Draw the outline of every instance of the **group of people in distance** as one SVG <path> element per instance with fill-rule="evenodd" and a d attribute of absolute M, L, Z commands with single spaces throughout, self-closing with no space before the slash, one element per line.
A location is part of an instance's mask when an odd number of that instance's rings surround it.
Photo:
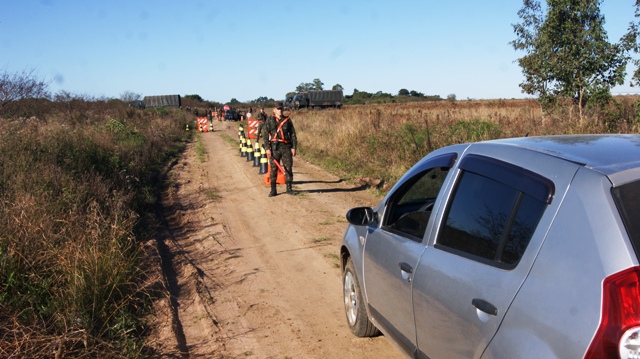
<path fill-rule="evenodd" d="M 273 114 L 270 116 L 266 114 L 264 107 L 260 107 L 260 111 L 254 118 L 259 122 L 258 129 L 258 142 L 262 141 L 266 154 L 269 159 L 270 169 L 270 181 L 271 189 L 268 196 L 272 197 L 277 195 L 277 176 L 278 166 L 284 170 L 286 189 L 286 194 L 295 194 L 292 188 L 293 176 L 292 168 L 293 164 L 293 159 L 296 155 L 297 141 L 296 132 L 291 117 L 284 115 L 284 104 L 281 102 L 276 102 L 273 109 Z M 231 120 L 227 114 L 231 111 L 239 113 L 226 107 L 224 108 L 206 110 L 206 115 L 210 123 L 211 128 L 213 128 L 213 120 L 217 119 L 218 121 Z M 252 118 L 253 114 L 252 107 L 246 113 L 239 118 L 234 120 L 243 120 Z M 193 112 L 197 117 L 199 109 L 196 108 Z M 187 111 L 192 112 L 191 108 L 187 106 Z M 273 162 L 278 161 L 279 166 Z"/>

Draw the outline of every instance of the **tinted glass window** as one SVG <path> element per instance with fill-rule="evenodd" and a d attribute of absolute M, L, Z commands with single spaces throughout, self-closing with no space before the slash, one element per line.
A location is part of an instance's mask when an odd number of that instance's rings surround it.
<path fill-rule="evenodd" d="M 637 210 L 640 208 L 640 181 L 636 181 L 612 189 L 612 194 L 615 202 L 633 246 L 637 257 L 640 258 L 640 211 Z"/>
<path fill-rule="evenodd" d="M 415 240 L 421 240 L 424 235 L 431 213 L 434 203 L 448 172 L 448 169 L 437 167 L 421 173 L 409 180 L 405 186 L 398 189 L 395 196 L 391 199 L 387 207 L 388 211 L 384 225 L 390 229 L 401 233 L 410 235 Z"/>
<path fill-rule="evenodd" d="M 401 205 L 415 202 L 419 202 L 423 203 L 431 199 L 435 199 L 436 198 L 448 172 L 439 168 L 434 168 L 423 175 L 411 186 L 407 190 L 401 197 L 397 204 Z"/>
<path fill-rule="evenodd" d="M 498 247 L 505 229 L 505 225 L 514 207 L 517 196 L 516 191 L 488 178 L 469 172 L 464 172 L 461 178 L 447 217 L 441 239 L 439 243 L 480 257 L 493 260 L 496 256 Z"/>
<path fill-rule="evenodd" d="M 535 230 L 545 208 L 546 204 L 528 195 L 523 194 L 515 216 L 515 219 L 511 225 L 509 235 L 506 239 L 505 246 L 499 261 L 508 264 L 515 264 L 522 256 Z"/>
<path fill-rule="evenodd" d="M 532 236 L 546 206 L 544 202 L 503 183 L 487 177 L 471 172 L 463 172 L 460 178 L 446 217 L 443 228 L 437 243 L 465 254 L 491 261 L 510 265 L 516 263 L 522 256 Z"/>

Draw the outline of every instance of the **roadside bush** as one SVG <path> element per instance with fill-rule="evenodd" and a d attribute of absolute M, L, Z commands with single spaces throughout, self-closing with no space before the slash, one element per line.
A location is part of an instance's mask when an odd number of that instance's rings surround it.
<path fill-rule="evenodd" d="M 17 352 L 22 357 L 51 357 L 56 350 L 72 357 L 138 357 L 144 355 L 142 314 L 148 304 L 151 289 L 144 286 L 147 274 L 143 242 L 148 237 L 164 166 L 183 149 L 188 135 L 185 131 L 186 117 L 179 111 L 167 111 L 162 117 L 151 111 L 128 116 L 126 110 L 101 103 L 86 103 L 81 106 L 63 108 L 64 114 L 48 113 L 47 123 L 40 121 L 0 121 L 0 312 L 0 357 L 10 357 Z"/>
<path fill-rule="evenodd" d="M 449 128 L 448 139 L 448 143 L 452 144 L 482 141 L 500 138 L 501 134 L 501 129 L 499 125 L 494 123 L 477 119 L 469 121 L 461 121 L 453 125 Z"/>

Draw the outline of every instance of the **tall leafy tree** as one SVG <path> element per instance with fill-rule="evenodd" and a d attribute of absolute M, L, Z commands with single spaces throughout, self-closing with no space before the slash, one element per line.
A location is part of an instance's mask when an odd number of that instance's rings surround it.
<path fill-rule="evenodd" d="M 314 87 L 313 83 L 300 83 L 296 88 L 295 92 L 299 93 L 300 92 L 306 92 L 314 89 Z"/>
<path fill-rule="evenodd" d="M 607 34 L 603 27 L 605 20 L 600 11 L 601 0 L 547 0 L 545 15 L 539 0 L 523 0 L 523 6 L 518 13 L 523 22 L 513 25 L 517 38 L 510 44 L 517 50 L 524 51 L 526 55 L 518 60 L 526 79 L 520 85 L 524 93 L 538 95 L 544 108 L 559 98 L 570 98 L 580 108 L 580 117 L 583 118 L 583 107 L 589 103 L 601 103 L 610 99 L 610 88 L 623 83 L 628 58 L 621 43 L 612 44 L 608 40 Z"/>
<path fill-rule="evenodd" d="M 323 87 L 324 83 L 318 78 L 317 78 L 313 80 L 313 82 L 304 83 L 300 83 L 296 88 L 296 92 L 306 92 L 312 90 L 323 90 Z"/>
<path fill-rule="evenodd" d="M 313 86 L 315 90 L 323 90 L 323 87 L 324 83 L 318 78 L 317 78 L 313 80 Z"/>
<path fill-rule="evenodd" d="M 627 51 L 636 53 L 636 54 L 640 53 L 640 45 L 638 41 L 640 33 L 640 0 L 636 0 L 635 5 L 635 11 L 634 16 L 636 20 L 630 23 L 628 31 L 626 35 L 624 36 L 622 41 L 623 45 Z M 640 85 L 640 59 L 636 59 L 632 60 L 632 61 L 636 68 L 636 69 L 631 80 L 631 85 Z"/>

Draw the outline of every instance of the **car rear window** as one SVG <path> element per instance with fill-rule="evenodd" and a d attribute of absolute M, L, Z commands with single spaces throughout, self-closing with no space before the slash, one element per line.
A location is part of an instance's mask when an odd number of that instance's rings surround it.
<path fill-rule="evenodd" d="M 612 188 L 612 195 L 615 202 L 635 251 L 637 257 L 640 258 L 640 211 L 637 210 L 640 208 L 640 181 L 636 181 Z"/>

